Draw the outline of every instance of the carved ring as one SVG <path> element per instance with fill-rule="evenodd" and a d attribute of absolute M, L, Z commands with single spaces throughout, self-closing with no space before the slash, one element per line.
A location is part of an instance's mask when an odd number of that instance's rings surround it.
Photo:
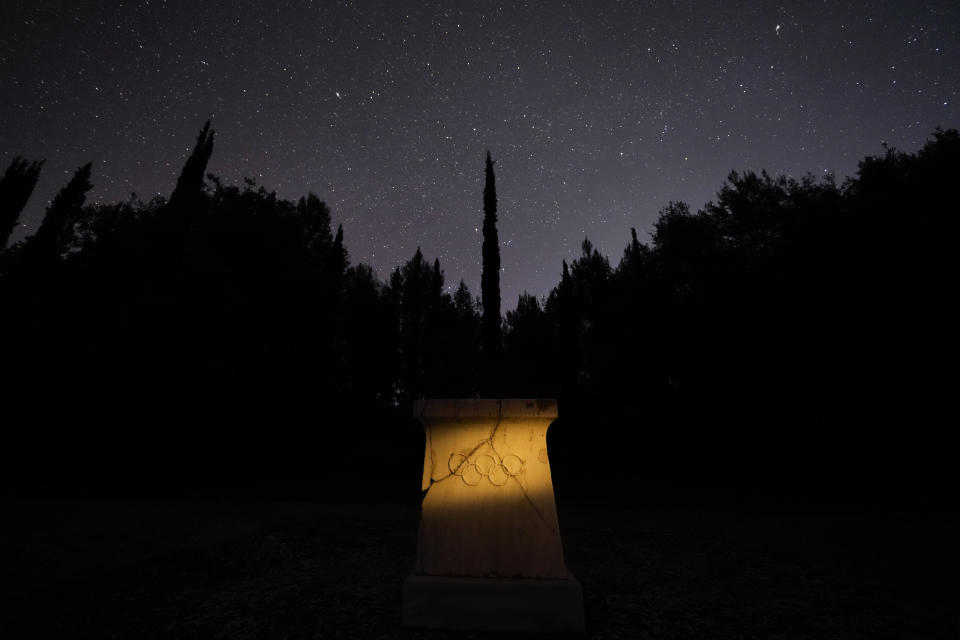
<path fill-rule="evenodd" d="M 451 474 L 460 477 L 463 482 L 469 486 L 477 486 L 485 476 L 493 486 L 504 486 L 510 478 L 519 475 L 524 466 L 524 461 L 518 456 L 514 454 L 508 454 L 502 457 L 495 451 L 491 453 L 483 453 L 475 455 L 469 458 L 462 453 L 453 453 L 448 460 L 448 468 Z"/>

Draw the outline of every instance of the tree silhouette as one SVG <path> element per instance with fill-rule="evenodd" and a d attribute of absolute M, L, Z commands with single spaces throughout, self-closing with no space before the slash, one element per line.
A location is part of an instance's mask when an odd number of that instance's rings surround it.
<path fill-rule="evenodd" d="M 19 156 L 13 160 L 0 180 L 0 250 L 6 247 L 9 238 L 18 221 L 20 214 L 34 189 L 44 162 L 43 160 L 30 162 Z"/>
<path fill-rule="evenodd" d="M 339 285 L 343 278 L 347 267 L 349 263 L 349 257 L 343 241 L 343 230 L 342 224 L 338 226 L 333 242 L 331 253 L 331 273 L 333 274 L 335 282 Z"/>
<path fill-rule="evenodd" d="M 504 339 L 504 361 L 503 374 L 506 394 L 522 396 L 551 397 L 556 395 L 557 390 L 553 380 L 554 359 L 550 357 L 554 339 L 550 319 L 542 308 L 538 299 L 525 291 L 518 298 L 516 309 L 506 312 Z"/>
<path fill-rule="evenodd" d="M 195 146 L 185 163 L 169 201 L 171 208 L 187 211 L 198 203 L 202 192 L 206 169 L 213 150 L 215 131 L 210 128 L 210 120 L 206 120 L 198 136 Z"/>
<path fill-rule="evenodd" d="M 497 227 L 497 198 L 493 163 L 489 150 L 486 155 L 483 201 L 484 215 L 482 229 L 483 236 L 482 249 L 481 297 L 482 303 L 481 340 L 483 359 L 483 369 L 481 381 L 481 392 L 485 394 L 496 394 L 498 389 L 499 364 L 502 347 L 500 301 L 500 257 Z"/>
<path fill-rule="evenodd" d="M 310 193 L 298 200 L 296 208 L 296 214 L 299 218 L 299 225 L 303 231 L 305 244 L 311 253 L 319 254 L 332 244 L 333 240 L 331 232 L 331 213 L 329 207 L 314 194 Z"/>
<path fill-rule="evenodd" d="M 557 320 L 557 326 L 560 385 L 561 401 L 573 399 L 579 375 L 580 360 L 579 339 L 579 320 L 578 309 L 574 295 L 574 288 L 567 261 L 562 260 L 561 281 L 551 294 L 547 306 Z"/>
<path fill-rule="evenodd" d="M 454 305 L 459 317 L 464 318 L 476 318 L 476 310 L 474 301 L 468 287 L 465 282 L 461 279 L 457 289 L 453 296 Z"/>
<path fill-rule="evenodd" d="M 49 263 L 57 259 L 73 238 L 73 227 L 80 217 L 82 208 L 86 201 L 86 195 L 93 186 L 90 182 L 92 163 L 87 163 L 76 170 L 69 183 L 58 192 L 48 209 L 38 230 L 28 241 L 28 250 L 31 258 Z"/>
<path fill-rule="evenodd" d="M 464 281 L 460 280 L 458 287 L 452 297 L 453 326 L 450 343 L 447 347 L 449 365 L 448 372 L 450 387 L 452 396 L 473 397 L 478 391 L 479 335 L 481 318 L 478 311 L 479 305 Z"/>
<path fill-rule="evenodd" d="M 401 385 L 407 395 L 409 401 L 422 395 L 425 375 L 424 364 L 426 357 L 426 321 L 432 301 L 433 284 L 432 279 L 433 273 L 418 246 L 414 255 L 400 270 L 397 277 L 399 308 L 399 349 L 401 356 Z"/>
<path fill-rule="evenodd" d="M 878 501 L 943 496 L 952 462 L 941 415 L 949 413 L 953 379 L 940 373 L 949 367 L 954 327 L 953 177 L 960 171 L 960 134 L 941 130 L 916 154 L 891 149 L 861 162 L 856 176 L 837 186 L 832 180 L 733 172 L 700 212 L 674 201 L 662 210 L 647 245 L 632 228 L 616 268 L 586 238 L 574 262 L 562 261 L 558 283 L 543 302 L 525 293 L 500 323 L 493 160 L 487 154 L 483 290 L 478 301 L 463 282 L 447 294 L 441 263 L 417 252 L 382 284 L 368 265 L 350 265 L 344 228 L 332 226 L 330 209 L 313 193 L 291 202 L 246 180 L 239 186 L 202 187 L 213 135 L 206 124 L 170 199 L 86 205 L 91 165 L 81 167 L 53 201 L 37 233 L 0 256 L 0 298 L 13 313 L 0 314 L 5 368 L 15 373 L 4 409 L 9 423 L 51 425 L 45 430 L 11 429 L 11 449 L 23 453 L 5 469 L 8 488 L 50 479 L 53 494 L 97 482 L 115 493 L 151 486 L 160 494 L 196 491 L 321 492 L 349 474 L 351 491 L 383 491 L 382 474 L 355 474 L 358 458 L 401 473 L 423 450 L 401 459 L 412 398 L 557 394 L 563 407 L 550 452 L 572 462 L 555 467 L 557 485 L 589 492 L 601 472 L 637 499 L 643 486 L 669 491 L 675 483 L 740 495 L 751 492 L 775 500 L 869 496 Z M 41 164 L 17 160 L 1 182 L 5 211 L 16 210 Z M 608 465 L 610 441 L 630 454 L 630 464 Z M 322 465 L 331 483 L 317 482 L 316 453 L 335 451 Z"/>

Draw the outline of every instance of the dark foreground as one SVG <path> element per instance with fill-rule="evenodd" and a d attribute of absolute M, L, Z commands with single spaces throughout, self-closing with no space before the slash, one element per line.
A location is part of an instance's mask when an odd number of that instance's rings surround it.
<path fill-rule="evenodd" d="M 348 503 L 100 502 L 6 504 L 0 535 L 0 624 L 5 637 L 196 638 L 482 638 L 484 634 L 417 630 L 400 628 L 401 584 L 414 559 L 418 513 L 412 505 Z M 561 505 L 560 516 L 568 564 L 584 586 L 588 637 L 605 638 L 960 638 L 959 524 L 955 517 L 932 516 L 766 515 L 720 512 L 664 511 Z"/>

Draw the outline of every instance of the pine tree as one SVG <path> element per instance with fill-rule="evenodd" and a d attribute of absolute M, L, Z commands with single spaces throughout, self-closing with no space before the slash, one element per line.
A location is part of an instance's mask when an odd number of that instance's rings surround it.
<path fill-rule="evenodd" d="M 474 397 L 478 390 L 478 338 L 480 322 L 480 316 L 477 310 L 479 306 L 462 278 L 451 300 L 453 308 L 454 337 L 447 351 L 447 360 L 452 363 L 449 370 L 453 378 L 449 381 L 451 390 L 455 390 L 455 395 L 462 397 Z"/>
<path fill-rule="evenodd" d="M 575 300 L 573 282 L 567 262 L 563 259 L 561 280 L 558 293 L 559 311 L 559 342 L 558 349 L 559 355 L 561 396 L 564 401 L 572 398 L 575 392 L 579 375 L 579 333 L 578 329 L 579 313 Z"/>
<path fill-rule="evenodd" d="M 331 257 L 332 261 L 333 273 L 338 282 L 343 279 L 343 277 L 349 264 L 349 257 L 346 249 L 343 243 L 344 239 L 342 224 L 339 224 L 334 238 Z"/>
<path fill-rule="evenodd" d="M 301 197 L 297 203 L 296 210 L 299 225 L 303 230 L 306 245 L 311 254 L 318 255 L 333 243 L 333 236 L 331 232 L 331 213 L 329 207 L 312 192 L 305 197 Z"/>
<path fill-rule="evenodd" d="M 401 287 L 399 301 L 401 372 L 402 379 L 401 386 L 409 399 L 419 397 L 422 391 L 424 372 L 425 333 L 424 326 L 428 310 L 430 283 L 432 272 L 419 246 L 414 255 L 402 268 L 399 280 Z"/>
<path fill-rule="evenodd" d="M 483 198 L 484 210 L 483 231 L 481 288 L 482 309 L 481 332 L 481 343 L 484 360 L 481 385 L 483 394 L 496 393 L 499 362 L 502 349 L 500 303 L 500 258 L 497 228 L 497 201 L 493 163 L 489 150 L 486 155 L 485 184 Z"/>
<path fill-rule="evenodd" d="M 440 266 L 439 259 L 435 257 L 432 274 L 431 283 L 431 301 L 438 301 L 443 294 L 444 282 L 445 278 Z"/>
<path fill-rule="evenodd" d="M 36 161 L 30 162 L 19 156 L 13 160 L 0 181 L 0 251 L 5 247 L 24 207 L 35 187 L 42 167 L 45 161 Z"/>
<path fill-rule="evenodd" d="M 470 292 L 465 282 L 461 279 L 458 287 L 453 296 L 454 307 L 459 318 L 473 318 L 475 315 L 473 300 Z"/>

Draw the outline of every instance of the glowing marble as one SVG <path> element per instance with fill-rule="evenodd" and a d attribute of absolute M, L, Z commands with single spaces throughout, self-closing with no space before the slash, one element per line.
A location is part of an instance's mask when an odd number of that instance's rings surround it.
<path fill-rule="evenodd" d="M 488 400 L 429 400 L 418 403 L 414 410 L 426 432 L 422 486 L 421 522 L 416 567 L 404 588 L 404 621 L 412 625 L 477 629 L 583 630 L 582 591 L 565 565 L 552 484 L 546 434 L 557 413 L 555 400 L 492 399 Z"/>

